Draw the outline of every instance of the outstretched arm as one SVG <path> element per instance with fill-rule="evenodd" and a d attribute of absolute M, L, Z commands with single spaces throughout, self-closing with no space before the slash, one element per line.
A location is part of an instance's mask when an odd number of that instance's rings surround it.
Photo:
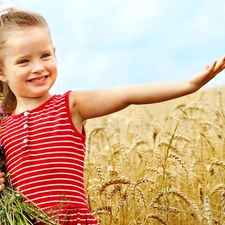
<path fill-rule="evenodd" d="M 153 83 L 126 86 L 122 87 L 116 87 L 96 90 L 88 91 L 75 91 L 70 94 L 71 113 L 74 114 L 80 118 L 80 121 L 83 121 L 87 119 L 106 115 L 123 109 L 131 104 L 147 104 L 160 102 L 180 97 L 189 94 L 196 92 L 198 90 L 212 79 L 225 68 L 225 56 L 218 62 L 213 62 L 211 66 L 205 66 L 203 70 L 191 77 L 185 82 L 175 82 Z"/>

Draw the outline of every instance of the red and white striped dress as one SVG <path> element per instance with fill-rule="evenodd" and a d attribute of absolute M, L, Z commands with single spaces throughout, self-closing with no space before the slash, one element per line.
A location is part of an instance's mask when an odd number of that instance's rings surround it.
<path fill-rule="evenodd" d="M 54 95 L 46 102 L 40 106 L 32 110 L 28 110 L 23 113 L 17 115 L 13 114 L 7 117 L 2 121 L 1 136 L 1 141 L 4 147 L 6 159 L 7 172 L 11 175 L 12 183 L 16 189 L 19 188 L 22 193 L 29 199 L 38 205 L 43 211 L 54 210 L 58 210 L 58 216 L 62 225 L 87 225 L 91 224 L 97 225 L 98 223 L 90 211 L 87 203 L 84 184 L 84 176 L 85 138 L 85 132 L 80 133 L 73 124 L 70 114 L 69 103 L 68 98 L 69 92 L 62 95 Z"/>

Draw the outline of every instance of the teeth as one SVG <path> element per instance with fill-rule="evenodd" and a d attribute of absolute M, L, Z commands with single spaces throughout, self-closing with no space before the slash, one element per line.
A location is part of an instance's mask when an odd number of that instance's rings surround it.
<path fill-rule="evenodd" d="M 40 82 L 45 80 L 45 77 L 38 79 L 32 79 L 32 82 Z"/>

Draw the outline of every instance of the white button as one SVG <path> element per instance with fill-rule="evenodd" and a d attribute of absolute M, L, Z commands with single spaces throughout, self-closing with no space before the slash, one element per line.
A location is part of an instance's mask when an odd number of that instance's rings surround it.
<path fill-rule="evenodd" d="M 25 138 L 23 141 L 23 143 L 27 143 L 28 141 L 29 140 Z"/>
<path fill-rule="evenodd" d="M 24 116 L 28 116 L 29 112 L 25 111 L 27 112 L 24 112 Z"/>
<path fill-rule="evenodd" d="M 28 126 L 28 124 L 24 124 L 24 126 L 22 127 L 27 128 Z"/>

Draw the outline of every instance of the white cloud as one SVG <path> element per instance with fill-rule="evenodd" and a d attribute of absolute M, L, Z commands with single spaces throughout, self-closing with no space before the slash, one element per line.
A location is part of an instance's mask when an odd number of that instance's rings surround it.
<path fill-rule="evenodd" d="M 123 5 L 119 15 L 117 17 L 115 26 L 118 27 L 119 32 L 123 35 L 122 36 L 121 38 L 127 40 L 125 41 L 133 40 L 139 37 L 144 33 L 148 33 L 149 31 L 149 27 L 153 25 L 153 26 L 157 24 L 157 22 L 156 17 L 160 15 L 161 13 L 159 5 L 156 1 L 150 1 L 144 0 L 140 1 L 134 0 L 129 0 Z"/>
<path fill-rule="evenodd" d="M 81 42 L 88 39 L 85 38 L 89 35 L 88 31 L 89 32 L 95 29 L 97 31 L 101 34 L 104 32 L 104 36 L 110 41 L 114 40 L 127 41 L 131 41 L 139 37 L 144 33 L 147 33 L 150 25 L 152 26 L 156 26 L 156 22 L 154 18 L 155 17 L 160 15 L 159 5 L 157 1 L 141 0 L 126 0 L 120 1 L 110 0 L 106 1 L 92 0 L 84 0 L 82 1 L 71 1 L 70 4 L 65 4 L 64 14 L 65 18 L 68 18 L 73 26 L 71 30 L 78 37 Z"/>
<path fill-rule="evenodd" d="M 197 33 L 198 37 L 202 39 L 202 41 L 207 40 L 213 37 L 215 37 L 219 35 L 224 35 L 225 33 L 225 29 L 221 29 L 224 25 L 224 20 L 225 2 L 221 5 L 219 7 L 215 7 L 215 5 L 212 5 L 213 1 L 211 0 L 212 1 L 207 1 L 199 8 L 197 13 L 193 15 L 193 17 L 189 22 L 185 24 L 186 31 L 193 33 Z M 212 11 L 216 11 L 217 12 L 213 13 L 212 12 Z"/>
<path fill-rule="evenodd" d="M 127 78 L 126 76 L 127 72 L 125 71 L 127 67 L 128 56 L 119 52 L 110 53 L 108 52 L 100 52 L 92 53 L 88 52 L 82 53 L 78 52 L 74 52 L 69 54 L 64 58 L 59 60 L 59 69 L 58 84 L 55 86 L 61 89 L 61 91 L 65 91 L 68 87 L 68 82 L 72 87 L 70 88 L 82 89 L 86 89 L 87 86 L 92 88 L 101 87 L 111 86 L 112 83 L 123 84 L 125 83 Z"/>

